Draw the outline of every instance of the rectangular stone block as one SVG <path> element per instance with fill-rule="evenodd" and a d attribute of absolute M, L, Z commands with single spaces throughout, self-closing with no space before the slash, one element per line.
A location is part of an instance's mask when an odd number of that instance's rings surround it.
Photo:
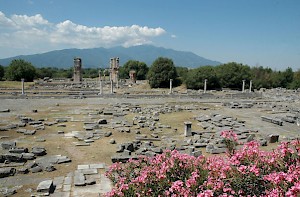
<path fill-rule="evenodd" d="M 91 167 L 88 165 L 78 165 L 77 168 L 79 170 L 85 169 L 89 169 Z"/>
<path fill-rule="evenodd" d="M 38 186 L 37 187 L 37 192 L 48 193 L 53 190 L 53 181 L 51 180 L 46 180 L 41 182 L 40 182 Z"/>
<path fill-rule="evenodd" d="M 75 173 L 74 178 L 74 185 L 77 186 L 85 186 L 85 177 L 83 173 Z"/>
<path fill-rule="evenodd" d="M 105 168 L 105 164 L 104 163 L 101 163 L 97 164 L 91 164 L 89 165 L 92 170 L 94 168 L 99 169 L 104 169 Z"/>

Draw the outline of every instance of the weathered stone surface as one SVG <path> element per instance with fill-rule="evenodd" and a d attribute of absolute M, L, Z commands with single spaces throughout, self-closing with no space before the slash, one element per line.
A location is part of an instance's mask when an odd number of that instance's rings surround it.
<path fill-rule="evenodd" d="M 127 155 L 119 154 L 118 154 L 113 156 L 112 155 L 111 159 L 113 163 L 118 162 L 127 162 L 130 158 L 133 159 L 137 159 L 137 157 L 135 156 Z"/>
<path fill-rule="evenodd" d="M 129 143 L 131 142 L 127 143 L 123 143 L 124 147 L 124 149 L 132 152 L 134 151 L 134 148 L 133 143 Z"/>
<path fill-rule="evenodd" d="M 20 128 L 16 130 L 18 134 L 19 133 L 23 133 L 27 131 L 27 130 L 23 128 Z"/>
<path fill-rule="evenodd" d="M 15 142 L 5 141 L 7 142 L 2 142 L 1 145 L 2 149 L 7 150 L 11 149 L 12 148 L 16 147 L 16 142 Z"/>
<path fill-rule="evenodd" d="M 77 186 L 85 186 L 86 185 L 85 181 L 85 177 L 83 173 L 77 173 L 79 172 L 75 173 L 74 178 L 74 185 Z"/>
<path fill-rule="evenodd" d="M 92 178 L 89 178 L 85 180 L 85 184 L 88 185 L 92 185 L 96 184 L 96 180 Z"/>
<path fill-rule="evenodd" d="M 55 171 L 57 169 L 53 166 L 55 165 L 50 164 L 46 166 L 45 166 L 43 170 L 49 172 Z"/>
<path fill-rule="evenodd" d="M 74 143 L 76 146 L 90 146 L 90 143 L 82 142 L 78 142 Z"/>
<path fill-rule="evenodd" d="M 54 187 L 53 182 L 52 180 L 46 180 L 41 182 L 40 182 L 38 186 L 37 187 L 37 192 L 50 194 L 51 193 L 54 191 Z"/>
<path fill-rule="evenodd" d="M 16 170 L 17 169 L 9 167 L 7 168 L 0 168 L 0 178 L 8 177 L 9 176 L 13 176 L 15 174 Z"/>
<path fill-rule="evenodd" d="M 39 166 L 35 166 L 35 167 L 30 168 L 30 171 L 33 173 L 41 172 L 42 170 L 43 169 Z"/>
<path fill-rule="evenodd" d="M 6 113 L 10 112 L 10 109 L 0 109 L 0 113 Z"/>
<path fill-rule="evenodd" d="M 22 155 L 23 159 L 27 160 L 31 160 L 35 159 L 35 155 L 32 153 L 22 153 Z"/>
<path fill-rule="evenodd" d="M 283 121 L 279 119 L 270 117 L 262 116 L 261 115 L 261 119 L 264 121 L 279 125 L 280 126 L 284 125 L 283 124 Z"/>
<path fill-rule="evenodd" d="M 19 168 L 17 170 L 17 174 L 27 174 L 29 172 L 28 168 L 24 167 Z"/>
<path fill-rule="evenodd" d="M 161 154 L 163 152 L 162 148 L 158 147 L 154 148 L 151 148 L 151 151 L 155 153 Z"/>
<path fill-rule="evenodd" d="M 58 123 L 68 122 L 68 119 L 64 118 L 58 118 L 55 120 L 57 124 Z"/>
<path fill-rule="evenodd" d="M 23 156 L 21 154 L 11 153 L 6 153 L 8 154 L 4 154 L 3 157 L 4 157 L 6 161 L 11 162 L 23 162 L 24 160 Z"/>
<path fill-rule="evenodd" d="M 44 122 L 44 125 L 49 126 L 51 126 L 57 124 L 57 122 Z"/>
<path fill-rule="evenodd" d="M 41 156 L 46 155 L 46 149 L 42 147 L 32 147 L 32 151 L 31 152 L 36 156 Z"/>
<path fill-rule="evenodd" d="M 113 138 L 109 140 L 110 145 L 111 144 L 115 144 L 116 143 L 115 138 L 114 140 Z"/>
<path fill-rule="evenodd" d="M 36 130 L 27 130 L 22 133 L 25 135 L 34 135 L 36 132 Z"/>
<path fill-rule="evenodd" d="M 9 188 L 5 187 L 7 188 L 1 188 L 0 191 L 0 196 L 5 196 L 3 197 L 11 196 L 15 194 L 17 189 L 15 188 L 17 187 Z"/>
<path fill-rule="evenodd" d="M 107 132 L 103 135 L 106 137 L 110 137 L 112 134 L 112 132 L 110 131 L 108 132 Z"/>
<path fill-rule="evenodd" d="M 58 159 L 57 164 L 66 163 L 73 161 L 72 160 L 66 156 L 59 156 Z"/>
<path fill-rule="evenodd" d="M 125 147 L 122 143 L 121 145 L 119 145 L 116 151 L 118 153 L 120 153 L 124 151 Z"/>
<path fill-rule="evenodd" d="M 254 134 L 249 134 L 247 138 L 246 139 L 247 142 L 253 141 L 255 136 Z"/>
<path fill-rule="evenodd" d="M 20 153 L 18 154 L 23 153 L 28 153 L 28 148 L 16 147 L 12 148 L 8 151 L 11 153 Z"/>
<path fill-rule="evenodd" d="M 56 132 L 58 133 L 56 134 L 64 134 L 65 132 L 60 130 Z"/>
<path fill-rule="evenodd" d="M 275 143 L 279 141 L 279 135 L 277 134 L 272 134 L 268 136 L 268 139 L 269 143 Z"/>
<path fill-rule="evenodd" d="M 107 120 L 105 119 L 99 119 L 97 122 L 97 124 L 107 124 Z"/>
<path fill-rule="evenodd" d="M 27 123 L 30 125 L 40 125 L 44 123 L 41 121 L 31 121 Z"/>

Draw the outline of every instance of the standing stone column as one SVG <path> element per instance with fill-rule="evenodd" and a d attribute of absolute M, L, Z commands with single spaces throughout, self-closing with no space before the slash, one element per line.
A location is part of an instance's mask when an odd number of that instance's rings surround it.
<path fill-rule="evenodd" d="M 169 94 L 172 94 L 173 93 L 172 88 L 172 83 L 173 79 L 170 79 L 170 89 Z"/>
<path fill-rule="evenodd" d="M 207 87 L 207 79 L 205 79 L 204 82 L 204 93 L 206 93 Z"/>
<path fill-rule="evenodd" d="M 103 87 L 102 80 L 101 78 L 99 82 L 100 87 L 100 91 L 99 94 L 102 95 L 103 93 Z"/>
<path fill-rule="evenodd" d="M 85 86 L 83 87 L 87 88 L 88 87 L 87 83 L 87 79 L 84 79 L 85 83 Z"/>
<path fill-rule="evenodd" d="M 192 128 L 191 130 L 192 123 L 190 122 L 184 122 L 185 126 L 184 135 L 186 137 L 192 136 Z"/>
<path fill-rule="evenodd" d="M 113 88 L 113 80 L 109 81 L 111 82 L 111 94 L 113 94 L 114 93 Z"/>
<path fill-rule="evenodd" d="M 242 91 L 244 94 L 245 90 L 245 80 L 242 80 L 243 84 L 242 85 Z"/>
<path fill-rule="evenodd" d="M 250 80 L 249 89 L 249 93 L 251 93 L 252 89 L 251 91 L 252 87 L 252 80 Z"/>
<path fill-rule="evenodd" d="M 22 91 L 22 95 L 24 95 L 25 94 L 24 89 L 24 78 L 22 78 L 21 81 Z"/>
<path fill-rule="evenodd" d="M 117 71 L 116 80 L 116 87 L 118 90 L 119 86 L 119 80 L 118 73 Z"/>

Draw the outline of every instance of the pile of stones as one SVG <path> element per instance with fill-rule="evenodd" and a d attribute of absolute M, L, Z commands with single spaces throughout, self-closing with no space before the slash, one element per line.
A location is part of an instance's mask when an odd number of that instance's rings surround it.
<path fill-rule="evenodd" d="M 72 161 L 68 157 L 59 155 L 49 156 L 45 156 L 47 153 L 45 148 L 41 147 L 32 147 L 30 152 L 28 148 L 18 147 L 17 146 L 16 142 L 12 142 L 6 141 L 1 144 L 2 150 L 3 148 L 4 153 L 0 155 L 0 179 L 8 176 L 12 176 L 16 174 L 26 174 L 30 172 L 35 173 L 43 171 L 50 172 L 55 170 L 54 165 L 68 162 Z"/>

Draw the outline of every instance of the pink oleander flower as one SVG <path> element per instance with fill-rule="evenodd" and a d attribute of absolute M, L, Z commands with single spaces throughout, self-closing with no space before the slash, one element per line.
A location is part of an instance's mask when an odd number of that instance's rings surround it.
<path fill-rule="evenodd" d="M 233 141 L 238 141 L 237 134 L 235 133 L 231 130 L 225 130 L 221 132 L 221 136 L 226 139 L 235 140 Z"/>
<path fill-rule="evenodd" d="M 197 197 L 213 197 L 213 191 L 211 190 L 206 190 L 201 193 L 197 194 Z"/>

